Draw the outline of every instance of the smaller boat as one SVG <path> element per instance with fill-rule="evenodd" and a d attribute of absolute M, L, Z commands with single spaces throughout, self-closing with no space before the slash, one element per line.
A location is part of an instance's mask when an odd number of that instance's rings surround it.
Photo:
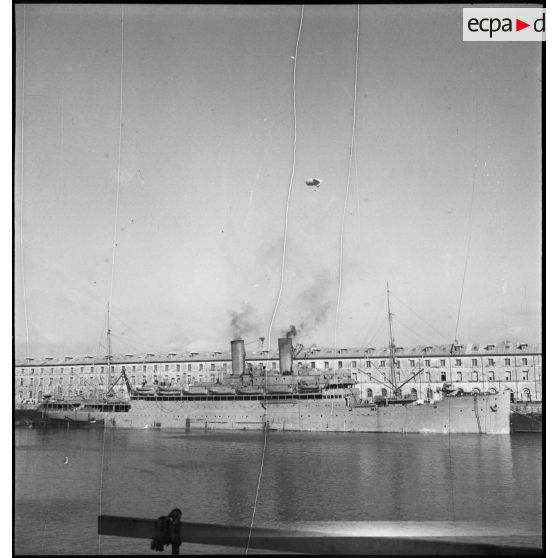
<path fill-rule="evenodd" d="M 157 395 L 162 396 L 178 396 L 182 395 L 182 390 L 180 387 L 176 386 L 160 386 L 156 388 Z"/>
<path fill-rule="evenodd" d="M 240 395 L 263 395 L 264 391 L 262 387 L 256 386 L 243 386 L 245 387 L 240 387 L 236 389 L 236 393 Z"/>
<path fill-rule="evenodd" d="M 298 392 L 301 393 L 319 393 L 320 391 L 320 387 L 318 383 L 310 383 L 306 381 L 302 380 L 298 383 Z"/>
<path fill-rule="evenodd" d="M 233 386 L 219 385 L 208 388 L 209 393 L 213 395 L 235 395 L 236 391 L 234 387 Z"/>

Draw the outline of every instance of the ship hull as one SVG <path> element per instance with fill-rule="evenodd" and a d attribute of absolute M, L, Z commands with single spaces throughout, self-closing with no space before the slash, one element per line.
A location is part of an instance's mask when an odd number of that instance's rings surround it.
<path fill-rule="evenodd" d="M 105 427 L 132 428 L 170 428 L 186 430 L 260 430 L 266 427 L 271 430 L 289 431 L 334 432 L 461 433 L 509 434 L 510 430 L 510 401 L 508 393 L 459 397 L 447 397 L 436 403 L 420 405 L 388 405 L 383 407 L 350 405 L 347 399 L 297 398 L 293 397 L 244 399 L 240 398 L 220 399 L 204 398 L 199 400 L 185 399 L 139 399 L 131 401 L 129 412 L 100 412 L 96 418 L 104 421 Z"/>

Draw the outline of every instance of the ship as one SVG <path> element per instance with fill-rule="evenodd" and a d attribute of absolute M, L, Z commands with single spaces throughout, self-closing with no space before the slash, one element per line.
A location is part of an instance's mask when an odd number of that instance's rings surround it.
<path fill-rule="evenodd" d="M 371 401 L 364 399 L 349 370 L 342 369 L 321 371 L 319 375 L 292 369 L 295 353 L 291 334 L 278 339 L 279 370 L 255 369 L 246 363 L 246 353 L 243 339 L 231 340 L 232 374 L 221 383 L 209 386 L 193 385 L 186 391 L 175 385 L 144 386 L 134 389 L 129 381 L 124 367 L 103 398 L 98 400 L 58 401 L 46 400 L 38 406 L 44 422 L 124 428 L 158 428 L 220 430 L 259 430 L 263 429 L 287 431 L 341 432 L 446 433 L 508 434 L 510 430 L 510 391 L 467 395 L 446 385 L 429 399 L 422 400 L 403 397 L 401 388 L 421 373 L 422 369 L 401 383 L 397 383 L 395 355 L 388 286 L 387 292 L 390 345 L 390 376 L 381 382 L 390 389 L 390 395 Z M 121 380 L 126 387 L 125 399 L 116 398 L 114 388 Z M 110 369 L 110 335 L 109 310 L 107 306 L 107 330 L 108 364 Z"/>
<path fill-rule="evenodd" d="M 39 407 L 46 420 L 54 422 L 65 421 L 72 424 L 92 424 L 120 428 L 163 428 L 189 430 L 259 430 L 329 432 L 363 432 L 508 434 L 510 430 L 510 392 L 463 395 L 456 395 L 451 390 L 435 393 L 431 400 L 407 399 L 400 397 L 400 386 L 393 387 L 393 396 L 384 398 L 380 401 L 368 402 L 361 398 L 359 389 L 348 370 L 320 371 L 320 375 L 300 375 L 293 371 L 293 340 L 288 337 L 278 339 L 280 367 L 278 371 L 252 370 L 246 368 L 244 340 L 231 340 L 233 372 L 227 382 L 210 389 L 192 386 L 188 391 L 177 389 L 133 389 L 127 379 L 125 369 L 120 373 L 127 389 L 126 400 L 85 401 L 69 403 L 62 401 L 45 401 Z"/>

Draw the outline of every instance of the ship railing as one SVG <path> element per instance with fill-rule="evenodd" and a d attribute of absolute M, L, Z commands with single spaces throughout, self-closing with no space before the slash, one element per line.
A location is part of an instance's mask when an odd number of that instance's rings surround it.
<path fill-rule="evenodd" d="M 248 554 L 248 549 L 268 550 L 323 555 L 483 555 L 487 556 L 506 555 L 520 555 L 543 556 L 542 546 L 537 535 L 528 537 L 529 543 L 522 546 L 509 544 L 510 535 L 504 526 L 484 523 L 478 525 L 467 522 L 370 522 L 317 522 L 281 524 L 276 523 L 271 527 L 250 527 L 201 523 L 181 522 L 181 510 L 175 509 L 167 516 L 161 516 L 156 520 L 150 519 L 104 515 L 98 516 L 98 535 L 151 539 L 151 550 L 164 550 L 164 546 L 171 546 L 173 556 L 178 554 L 181 543 L 186 543 L 241 548 Z"/>

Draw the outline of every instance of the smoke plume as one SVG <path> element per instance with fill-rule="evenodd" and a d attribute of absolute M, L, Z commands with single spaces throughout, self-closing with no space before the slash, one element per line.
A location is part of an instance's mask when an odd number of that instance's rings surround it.
<path fill-rule="evenodd" d="M 259 336 L 262 330 L 260 323 L 256 315 L 255 309 L 250 304 L 245 304 L 244 309 L 237 311 L 229 310 L 231 334 L 234 340 L 238 340 L 243 338 L 254 336 Z"/>

